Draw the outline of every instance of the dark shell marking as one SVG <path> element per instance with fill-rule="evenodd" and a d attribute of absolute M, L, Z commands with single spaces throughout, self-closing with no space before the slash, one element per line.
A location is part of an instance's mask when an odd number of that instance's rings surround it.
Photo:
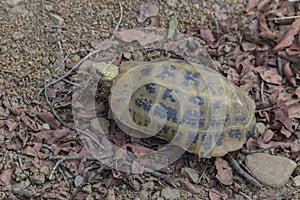
<path fill-rule="evenodd" d="M 239 88 L 215 71 L 204 66 L 192 64 L 188 62 L 180 60 L 158 60 L 156 61 L 130 64 L 131 68 L 125 73 L 120 74 L 112 91 L 111 105 L 115 120 L 120 127 L 128 133 L 132 133 L 137 136 L 146 137 L 142 134 L 154 135 L 160 138 L 171 142 L 179 146 L 188 151 L 196 154 L 200 157 L 222 156 L 228 152 L 240 149 L 254 131 L 256 122 L 254 114 L 255 106 L 253 101 Z"/>

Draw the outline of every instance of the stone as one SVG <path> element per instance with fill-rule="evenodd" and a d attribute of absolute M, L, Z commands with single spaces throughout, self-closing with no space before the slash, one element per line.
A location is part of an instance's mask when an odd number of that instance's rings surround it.
<path fill-rule="evenodd" d="M 256 153 L 258 154 L 247 155 L 245 163 L 249 170 L 253 176 L 255 178 L 260 182 L 265 185 L 272 187 L 279 188 L 285 185 L 289 179 L 289 178 L 294 170 L 297 166 L 297 164 L 293 161 L 287 158 L 265 154 L 263 153 Z"/>
<path fill-rule="evenodd" d="M 177 189 L 173 189 L 169 187 L 165 187 L 167 188 L 163 188 L 161 192 L 161 197 L 165 199 L 171 200 L 176 199 L 180 199 L 180 194 L 178 190 Z"/>
<path fill-rule="evenodd" d="M 52 22 L 56 25 L 62 25 L 64 23 L 64 19 L 61 17 L 57 15 L 50 13 L 49 14 L 50 18 Z"/>
<path fill-rule="evenodd" d="M 188 167 L 185 167 L 181 169 L 181 175 L 186 177 L 193 183 L 198 183 L 199 177 L 199 175 L 197 171 L 193 169 Z"/>
<path fill-rule="evenodd" d="M 19 32 L 14 32 L 12 36 L 12 39 L 15 41 L 23 39 L 25 37 L 23 33 Z"/>
<path fill-rule="evenodd" d="M 30 180 L 33 184 L 40 185 L 45 183 L 45 175 L 43 174 L 37 173 L 35 173 L 29 177 Z"/>
<path fill-rule="evenodd" d="M 9 6 L 14 7 L 21 3 L 23 0 L 6 0 L 6 1 Z"/>
<path fill-rule="evenodd" d="M 147 191 L 145 190 L 141 190 L 139 193 L 139 198 L 143 200 L 144 199 L 149 199 L 149 196 Z"/>

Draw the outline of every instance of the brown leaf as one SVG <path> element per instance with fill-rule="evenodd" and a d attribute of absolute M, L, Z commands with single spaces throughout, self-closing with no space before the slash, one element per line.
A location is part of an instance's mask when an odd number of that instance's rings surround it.
<path fill-rule="evenodd" d="M 200 34 L 201 38 L 205 40 L 207 43 L 207 44 L 211 44 L 212 42 L 216 41 L 215 37 L 214 36 L 209 28 L 205 27 L 206 28 L 201 28 L 200 30 Z"/>
<path fill-rule="evenodd" d="M 160 22 L 160 20 L 159 16 L 155 16 L 151 17 L 151 22 L 148 27 L 158 27 Z"/>
<path fill-rule="evenodd" d="M 216 158 L 215 163 L 216 168 L 218 172 L 216 176 L 216 177 L 222 184 L 227 185 L 231 185 L 233 182 L 233 176 L 232 169 L 229 165 L 227 161 L 221 158 Z"/>
<path fill-rule="evenodd" d="M 200 189 L 200 188 L 195 187 L 190 181 L 182 178 L 177 178 L 179 179 L 176 179 L 181 185 L 184 189 L 185 190 L 191 193 L 195 194 L 199 194 L 201 190 Z"/>
<path fill-rule="evenodd" d="M 219 192 L 213 189 L 210 189 L 209 192 L 209 196 L 210 200 L 227 200 L 228 198 L 229 197 L 225 194 L 222 194 Z"/>
<path fill-rule="evenodd" d="M 152 32 L 146 32 L 142 30 L 129 29 L 122 32 L 119 32 L 114 35 L 125 42 L 130 42 L 137 41 L 141 44 L 139 45 L 145 46 L 145 45 L 153 43 L 157 41 L 162 40 L 162 36 L 158 34 L 156 34 Z"/>
<path fill-rule="evenodd" d="M 12 113 L 16 116 L 20 116 L 23 111 L 20 109 L 16 107 L 10 107 L 9 109 L 11 113 Z"/>
<path fill-rule="evenodd" d="M 291 118 L 300 118 L 300 104 L 298 103 L 290 106 L 288 106 L 288 116 Z"/>
<path fill-rule="evenodd" d="M 294 42 L 295 38 L 294 36 L 297 34 L 299 34 L 300 28 L 300 19 L 298 19 L 292 23 L 288 31 L 280 41 L 273 49 L 273 50 L 277 51 L 289 46 Z"/>
<path fill-rule="evenodd" d="M 300 95 L 300 87 L 297 87 L 295 91 L 295 93 L 299 99 Z"/>
<path fill-rule="evenodd" d="M 27 126 L 34 131 L 38 131 L 42 128 L 41 127 L 38 123 L 33 120 L 23 112 L 22 113 L 20 117 L 20 118 L 26 125 Z"/>
<path fill-rule="evenodd" d="M 139 154 L 146 154 L 152 152 L 152 150 L 148 148 L 143 146 L 137 145 L 128 144 L 127 146 L 131 148 L 134 153 Z"/>
<path fill-rule="evenodd" d="M 250 0 L 248 3 L 246 8 L 246 12 L 248 12 L 257 6 L 260 0 Z"/>
<path fill-rule="evenodd" d="M 294 86 L 296 86 L 296 81 L 293 73 L 290 67 L 290 63 L 289 62 L 285 64 L 283 68 L 283 72 L 289 82 Z"/>
<path fill-rule="evenodd" d="M 282 127 L 280 133 L 284 135 L 288 138 L 291 136 L 291 132 L 286 129 L 285 127 Z"/>
<path fill-rule="evenodd" d="M 9 132 L 11 132 L 15 130 L 18 126 L 19 124 L 19 122 L 7 122 L 6 124 L 8 128 Z"/>
<path fill-rule="evenodd" d="M 277 104 L 277 108 L 275 109 L 274 110 L 275 116 L 275 120 L 277 120 L 281 122 L 288 131 L 293 132 L 292 124 L 292 120 L 289 118 L 288 114 L 288 110 L 284 102 L 282 101 L 281 101 Z"/>
<path fill-rule="evenodd" d="M 259 35 L 263 38 L 273 40 L 275 39 L 275 34 L 270 30 L 266 21 L 266 19 L 264 15 L 262 15 L 261 17 L 260 15 L 259 22 L 259 28 L 260 32 Z"/>
<path fill-rule="evenodd" d="M 262 139 L 264 143 L 266 143 L 270 141 L 273 137 L 274 136 L 274 132 L 270 129 L 269 129 L 265 130 L 265 131 L 263 135 L 263 139 Z"/>
<path fill-rule="evenodd" d="M 49 124 L 52 129 L 58 129 L 60 126 L 60 122 L 57 120 L 55 118 L 50 112 L 44 113 L 40 112 L 35 114 L 37 115 L 37 116 L 46 123 Z"/>
<path fill-rule="evenodd" d="M 142 4 L 139 9 L 137 13 L 136 17 L 138 21 L 138 22 L 142 23 L 143 22 L 149 17 L 158 16 L 159 12 L 159 8 L 154 4 Z"/>
<path fill-rule="evenodd" d="M 238 84 L 240 80 L 239 74 L 236 72 L 236 69 L 230 68 L 229 69 L 227 72 L 228 76 L 227 74 L 227 79 L 235 84 Z"/>
<path fill-rule="evenodd" d="M 12 177 L 13 172 L 12 169 L 6 169 L 2 171 L 1 172 L 0 176 L 0 180 L 4 185 L 8 186 L 11 185 L 10 182 L 10 181 Z"/>
<path fill-rule="evenodd" d="M 263 80 L 269 83 L 276 84 L 281 84 L 282 77 L 279 74 L 277 68 L 273 68 L 260 66 L 255 68 L 256 70 L 260 75 Z"/>

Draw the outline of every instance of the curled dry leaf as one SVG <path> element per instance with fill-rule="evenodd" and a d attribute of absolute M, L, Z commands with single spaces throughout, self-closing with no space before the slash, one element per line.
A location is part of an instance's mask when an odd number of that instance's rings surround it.
<path fill-rule="evenodd" d="M 6 124 L 8 128 L 9 132 L 11 132 L 15 130 L 18 126 L 19 124 L 19 122 L 7 122 Z"/>
<path fill-rule="evenodd" d="M 234 83 L 234 84 L 238 84 L 238 83 L 240 80 L 239 74 L 236 72 L 236 69 L 230 68 L 227 72 L 228 76 L 227 74 L 227 79 Z"/>
<path fill-rule="evenodd" d="M 266 21 L 266 19 L 264 15 L 260 16 L 259 20 L 259 24 L 260 36 L 265 39 L 267 39 L 274 40 L 275 38 L 275 34 L 270 30 Z"/>
<path fill-rule="evenodd" d="M 260 0 L 249 0 L 249 1 L 246 8 L 246 12 L 249 12 L 250 11 L 257 6 Z"/>
<path fill-rule="evenodd" d="M 37 113 L 37 116 L 43 121 L 48 124 L 49 124 L 52 129 L 58 129 L 60 126 L 60 122 L 57 120 L 55 118 L 50 112 L 44 113 L 41 112 Z"/>
<path fill-rule="evenodd" d="M 216 168 L 218 172 L 216 176 L 216 177 L 222 184 L 227 185 L 231 185 L 233 182 L 233 176 L 232 169 L 229 165 L 227 161 L 221 158 L 216 158 L 215 163 Z"/>
<path fill-rule="evenodd" d="M 210 189 L 209 192 L 209 196 L 210 200 L 227 200 L 228 198 L 229 197 L 225 194 L 222 194 L 219 192 L 213 189 Z"/>
<path fill-rule="evenodd" d="M 142 5 L 141 5 L 136 16 L 138 21 L 138 22 L 142 23 L 143 22 L 149 17 L 158 16 L 159 10 L 159 9 L 156 5 L 152 4 L 144 4 Z"/>
<path fill-rule="evenodd" d="M 207 43 L 208 44 L 210 44 L 214 42 L 215 41 L 216 41 L 215 37 L 214 36 L 209 28 L 205 27 L 206 28 L 201 28 L 200 30 L 200 34 L 201 38 L 205 40 Z"/>
<path fill-rule="evenodd" d="M 298 97 L 299 99 L 300 97 L 300 87 L 297 87 L 295 91 L 295 93 Z"/>
<path fill-rule="evenodd" d="M 289 82 L 294 86 L 296 86 L 296 81 L 293 73 L 290 67 L 290 63 L 286 63 L 283 68 L 283 72 Z"/>
<path fill-rule="evenodd" d="M 2 172 L 0 176 L 0 182 L 5 185 L 10 185 L 10 181 L 12 177 L 13 173 L 12 169 L 6 169 L 3 171 Z"/>
<path fill-rule="evenodd" d="M 145 46 L 145 45 L 153 43 L 162 39 L 162 36 L 158 34 L 156 34 L 152 32 L 146 32 L 142 30 L 128 29 L 130 30 L 127 30 L 122 32 L 116 33 L 116 36 L 125 42 L 130 42 L 137 41 L 141 44 L 139 45 Z"/>
<path fill-rule="evenodd" d="M 10 107 L 9 109 L 11 113 L 12 113 L 16 116 L 20 116 L 21 115 L 23 111 L 20 109 L 16 107 Z"/>
<path fill-rule="evenodd" d="M 288 131 L 293 132 L 292 121 L 293 120 L 289 118 L 288 111 L 287 107 L 284 102 L 280 101 L 282 102 L 279 102 L 277 107 L 278 108 L 274 109 L 275 116 L 275 120 L 277 120 L 281 122 Z"/>
<path fill-rule="evenodd" d="M 273 50 L 277 51 L 289 46 L 293 43 L 295 39 L 295 35 L 300 33 L 300 19 L 298 19 L 292 23 L 288 31 L 280 41 L 273 49 Z"/>
<path fill-rule="evenodd" d="M 41 125 L 36 122 L 33 120 L 23 112 L 22 113 L 20 117 L 20 118 L 26 125 L 27 126 L 32 130 L 34 131 L 38 131 L 41 130 Z"/>
<path fill-rule="evenodd" d="M 276 84 L 281 84 L 282 78 L 279 74 L 277 68 L 273 68 L 261 66 L 255 68 L 256 70 L 260 75 L 263 80 L 269 83 Z"/>
<path fill-rule="evenodd" d="M 298 103 L 293 105 L 292 105 L 288 107 L 288 116 L 291 118 L 296 118 L 300 119 L 300 104 Z"/>
<path fill-rule="evenodd" d="M 272 129 L 269 129 L 265 130 L 265 131 L 263 135 L 263 138 L 262 139 L 264 143 L 266 143 L 270 141 L 273 137 L 274 135 L 274 131 L 270 130 Z"/>
<path fill-rule="evenodd" d="M 196 194 L 200 193 L 200 188 L 195 187 L 190 181 L 182 178 L 181 178 L 177 179 L 177 180 L 185 190 L 191 193 Z"/>

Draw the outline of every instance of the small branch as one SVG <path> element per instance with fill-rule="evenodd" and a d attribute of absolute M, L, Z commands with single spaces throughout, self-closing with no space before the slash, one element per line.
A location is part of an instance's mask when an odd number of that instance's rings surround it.
<path fill-rule="evenodd" d="M 253 185 L 260 189 L 262 189 L 262 185 L 254 178 L 251 176 L 241 168 L 235 159 L 233 159 L 231 155 L 227 153 L 224 157 L 231 165 L 236 172 L 246 179 L 248 181 Z"/>
<path fill-rule="evenodd" d="M 121 0 L 118 0 L 120 9 L 120 16 L 117 26 L 115 27 L 115 31 L 117 31 L 118 30 L 122 20 L 123 16 L 123 9 L 122 5 Z"/>
<path fill-rule="evenodd" d="M 244 154 L 248 154 L 246 155 L 257 153 L 261 153 L 265 151 L 276 147 L 272 146 L 270 147 L 269 147 L 261 149 L 253 150 L 249 150 L 241 149 L 241 152 Z"/>
<path fill-rule="evenodd" d="M 61 80 L 69 84 L 77 87 L 81 87 L 82 86 L 78 84 L 68 80 L 69 79 L 63 79 Z M 51 75 L 55 78 L 60 78 L 60 76 L 56 75 Z"/>
<path fill-rule="evenodd" d="M 261 89 L 260 94 L 261 92 L 261 97 L 262 103 L 265 103 L 264 96 L 264 92 L 263 94 L 264 90 L 264 80 L 262 80 L 261 85 Z"/>

